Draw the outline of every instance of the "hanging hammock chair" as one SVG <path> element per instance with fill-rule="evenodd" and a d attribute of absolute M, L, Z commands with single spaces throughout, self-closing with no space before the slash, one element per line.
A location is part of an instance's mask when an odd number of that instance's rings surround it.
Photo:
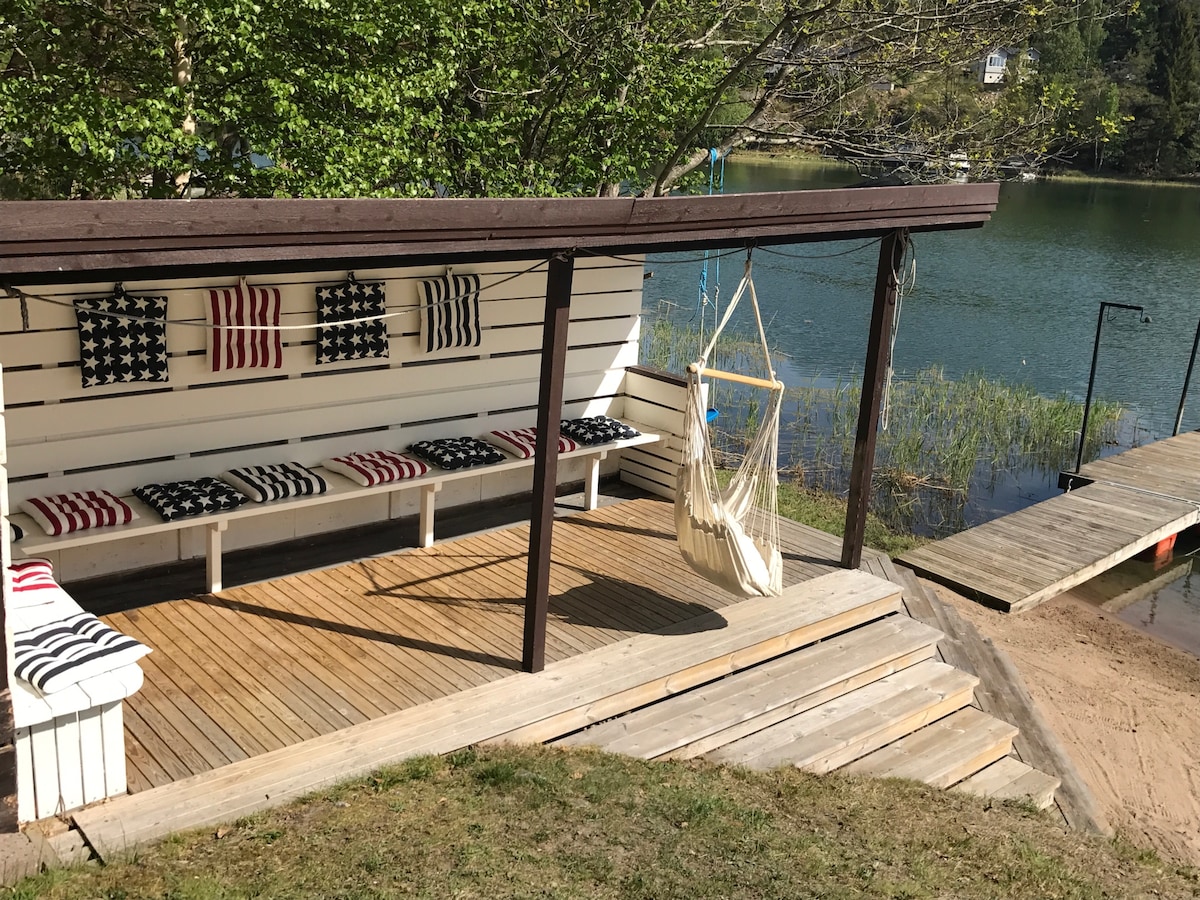
<path fill-rule="evenodd" d="M 678 541 L 683 556 L 695 570 L 714 583 L 738 595 L 748 597 L 780 594 L 782 587 L 782 568 L 777 517 L 778 443 L 783 385 L 775 379 L 751 273 L 751 263 L 748 255 L 743 276 L 702 356 L 688 368 L 683 459 L 678 477 L 675 512 Z M 769 390 L 762 421 L 752 436 L 744 458 L 726 487 L 720 487 L 707 428 L 704 377 L 717 378 Z M 768 378 L 760 378 L 707 368 L 707 359 L 742 296 L 748 292 L 753 307 Z"/>

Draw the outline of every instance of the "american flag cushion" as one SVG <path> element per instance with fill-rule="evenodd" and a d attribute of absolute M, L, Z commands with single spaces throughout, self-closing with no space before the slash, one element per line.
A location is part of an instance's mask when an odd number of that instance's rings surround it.
<path fill-rule="evenodd" d="M 478 275 L 454 275 L 418 282 L 418 296 L 423 307 L 420 320 L 421 340 L 426 353 L 451 348 L 480 347 L 482 337 L 479 308 L 480 279 Z"/>
<path fill-rule="evenodd" d="M 316 363 L 321 364 L 350 360 L 389 357 L 389 350 L 386 320 L 379 317 L 360 323 L 355 320 L 386 315 L 385 282 L 358 282 L 352 278 L 342 284 L 320 287 L 316 289 L 317 316 L 320 327 L 317 334 Z"/>
<path fill-rule="evenodd" d="M 489 442 L 523 459 L 532 457 L 536 449 L 536 428 L 530 428 L 503 430 L 496 430 L 488 433 L 485 437 Z M 570 437 L 560 434 L 558 442 L 558 452 L 562 453 L 576 450 L 579 446 Z"/>
<path fill-rule="evenodd" d="M 408 446 L 408 451 L 442 469 L 453 470 L 502 462 L 506 459 L 505 455 L 488 443 L 472 437 L 460 437 L 421 441 Z"/>
<path fill-rule="evenodd" d="M 45 693 L 52 693 L 91 677 L 135 662 L 150 652 L 150 648 L 132 638 L 110 628 L 90 613 L 84 612 L 31 629 L 16 632 L 14 636 L 14 673 Z"/>
<path fill-rule="evenodd" d="M 147 382 L 164 382 L 168 380 L 168 360 L 165 335 L 166 325 L 167 297 L 138 297 L 127 295 L 123 291 L 109 297 L 74 301 L 79 335 L 82 386 L 86 388 L 116 383 Z"/>
<path fill-rule="evenodd" d="M 327 490 L 327 483 L 315 472 L 295 462 L 257 466 L 251 466 L 234 469 L 221 473 L 219 477 L 255 502 L 262 502 L 297 496 L 306 496 L 322 494 Z"/>
<path fill-rule="evenodd" d="M 371 487 L 379 484 L 417 477 L 425 474 L 430 470 L 427 464 L 416 458 L 384 450 L 354 453 L 328 459 L 321 464 L 324 468 L 345 476 L 363 486 Z"/>
<path fill-rule="evenodd" d="M 233 509 L 247 502 L 249 498 L 227 482 L 211 477 L 203 477 L 198 479 L 161 483 L 153 483 L 133 488 L 133 494 L 153 509 L 166 521 Z"/>
<path fill-rule="evenodd" d="M 53 577 L 52 566 L 49 560 L 37 558 L 17 562 L 9 567 L 12 589 L 12 594 L 9 609 L 19 609 L 42 605 L 54 602 L 63 591 Z"/>
<path fill-rule="evenodd" d="M 640 432 L 618 420 L 605 416 L 595 416 L 562 421 L 560 426 L 563 432 L 580 443 L 587 445 L 595 445 L 624 440 L 639 436 Z"/>
<path fill-rule="evenodd" d="M 208 316 L 209 322 L 209 353 L 212 372 L 246 368 L 280 368 L 282 364 L 282 345 L 281 332 L 263 327 L 280 325 L 281 297 L 279 288 L 250 286 L 241 281 L 236 287 L 209 290 Z"/>
<path fill-rule="evenodd" d="M 20 502 L 19 508 L 32 517 L 47 535 L 55 536 L 95 527 L 125 524 L 138 517 L 132 508 L 122 500 L 109 492 L 101 491 L 74 492 L 29 499 Z"/>

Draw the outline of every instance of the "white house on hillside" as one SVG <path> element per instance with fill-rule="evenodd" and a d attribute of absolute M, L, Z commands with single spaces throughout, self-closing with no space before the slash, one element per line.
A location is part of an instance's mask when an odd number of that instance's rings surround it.
<path fill-rule="evenodd" d="M 1022 62 L 1029 66 L 1036 66 L 1040 58 L 1040 53 L 1034 48 L 998 47 L 990 50 L 988 54 L 973 64 L 971 68 L 972 73 L 981 84 L 989 85 L 1003 83 L 1009 63 L 1014 60 Z"/>

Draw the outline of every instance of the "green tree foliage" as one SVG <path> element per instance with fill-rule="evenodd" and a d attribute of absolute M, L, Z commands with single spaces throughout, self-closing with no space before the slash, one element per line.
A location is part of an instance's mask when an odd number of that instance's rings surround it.
<path fill-rule="evenodd" d="M 208 195 L 274 196 L 603 195 L 622 191 L 659 194 L 686 181 L 715 145 L 723 152 L 749 143 L 789 142 L 840 155 L 921 163 L 961 150 L 982 161 L 1051 144 L 1060 120 L 1053 92 L 1027 95 L 1004 106 L 970 86 L 963 72 L 991 47 L 1026 43 L 1029 33 L 1057 13 L 1052 1 L 986 0 L 379 0 L 62 0 L 1 0 L 0 43 L 0 193 L 30 197 L 189 196 L 202 184 Z M 882 79 L 935 92 L 936 102 L 881 97 L 871 86 Z M 1087 55 L 1098 39 L 1080 34 L 1073 58 Z M 1180 116 L 1191 101 L 1179 94 Z"/>

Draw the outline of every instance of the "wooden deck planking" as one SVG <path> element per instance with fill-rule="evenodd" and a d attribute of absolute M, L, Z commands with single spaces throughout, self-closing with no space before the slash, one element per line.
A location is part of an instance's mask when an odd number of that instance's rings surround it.
<path fill-rule="evenodd" d="M 1115 483 L 1193 502 L 1200 503 L 1200 432 L 1192 431 L 1103 458 L 1082 466 L 1078 474 L 1093 481 Z"/>
<path fill-rule="evenodd" d="M 1093 483 L 904 554 L 900 560 L 923 575 L 992 606 L 1011 611 L 1032 606 L 1085 581 L 1164 538 L 1200 522 L 1200 507 L 1191 501 L 1152 494 L 1120 485 Z"/>
<path fill-rule="evenodd" d="M 136 792 L 270 752 L 504 678 L 520 670 L 529 526 L 520 525 L 393 555 L 380 556 L 206 595 L 184 597 L 106 616 L 107 622 L 156 649 L 146 660 L 147 687 L 126 702 L 130 789 Z M 546 661 L 556 662 L 638 635 L 692 620 L 738 601 L 686 567 L 676 547 L 672 504 L 647 497 L 556 520 Z M 841 540 L 798 524 L 782 521 L 786 585 L 836 570 Z M 866 558 L 882 571 L 883 558 L 869 552 Z"/>

